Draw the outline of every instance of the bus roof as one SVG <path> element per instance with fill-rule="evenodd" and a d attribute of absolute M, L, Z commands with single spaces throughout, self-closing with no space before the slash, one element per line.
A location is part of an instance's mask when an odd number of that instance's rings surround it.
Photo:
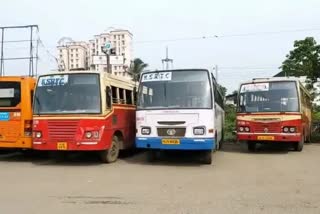
<path fill-rule="evenodd" d="M 285 81 L 299 81 L 299 78 L 293 77 L 272 77 L 268 78 L 254 78 L 250 81 L 246 83 L 253 83 L 266 82 L 270 82 Z"/>
<path fill-rule="evenodd" d="M 308 96 L 311 96 L 310 93 L 301 82 L 299 78 L 290 76 L 288 77 L 279 77 L 261 78 L 254 78 L 250 81 L 244 82 L 239 85 L 241 85 L 255 83 L 272 82 L 282 82 L 286 81 L 291 82 L 297 82 Z"/>
<path fill-rule="evenodd" d="M 62 74 L 77 74 L 77 73 L 81 74 L 86 73 L 101 74 L 102 72 L 95 71 L 91 70 L 74 70 L 76 71 L 70 70 L 72 71 L 68 70 L 70 71 L 52 71 L 45 74 L 38 75 L 39 77 L 42 76 L 52 75 L 59 74 L 57 75 Z"/>
<path fill-rule="evenodd" d="M 52 72 L 45 74 L 39 75 L 38 77 L 46 76 L 51 75 L 55 75 L 74 74 L 100 74 L 100 75 L 104 80 L 105 81 L 111 82 L 120 87 L 123 85 L 124 85 L 128 86 L 126 88 L 135 86 L 135 82 L 130 79 L 126 78 L 107 73 L 108 72 L 103 72 L 88 70 L 78 70 L 74 71 L 58 71 Z"/>
<path fill-rule="evenodd" d="M 36 77 L 26 76 L 2 76 L 1 75 L 0 80 L 21 80 L 32 79 L 36 79 Z"/>
<path fill-rule="evenodd" d="M 151 70 L 143 71 L 142 74 L 147 73 L 161 72 L 165 72 L 180 71 L 210 71 L 207 69 L 198 69 L 200 68 L 193 69 L 187 68 L 189 69 L 178 69 L 162 70 Z"/>
<path fill-rule="evenodd" d="M 174 72 L 178 71 L 176 72 L 187 71 L 206 71 L 213 74 L 213 72 L 208 69 L 204 68 L 188 68 L 186 69 L 178 69 L 162 70 L 150 70 L 144 71 L 140 74 L 150 73 L 159 72 L 173 72 L 174 70 Z M 213 76 L 214 80 L 216 81 L 214 74 Z"/>

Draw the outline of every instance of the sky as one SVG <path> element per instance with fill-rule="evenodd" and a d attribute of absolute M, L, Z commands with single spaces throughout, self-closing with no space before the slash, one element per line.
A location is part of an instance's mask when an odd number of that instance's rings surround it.
<path fill-rule="evenodd" d="M 56 54 L 56 46 L 59 39 L 63 37 L 70 37 L 74 40 L 81 40 L 86 41 L 111 27 L 129 29 L 133 35 L 134 57 L 138 57 L 149 64 L 149 69 L 162 69 L 161 59 L 165 58 L 165 48 L 169 48 L 169 58 L 173 59 L 173 68 L 213 68 L 218 64 L 218 82 L 227 88 L 229 93 L 237 89 L 240 83 L 258 77 L 269 77 L 279 72 L 279 67 L 291 49 L 295 40 L 303 39 L 308 36 L 312 36 L 320 43 L 320 0 L 244 0 L 240 1 L 234 0 L 160 0 L 116 0 L 112 1 L 104 0 L 23 0 L 2 0 L 0 10 L 0 26 L 39 24 L 39 35 L 45 46 L 38 49 L 40 57 L 38 70 L 39 74 L 46 73 L 57 68 L 56 62 L 52 56 Z M 5 69 L 6 75 L 27 74 L 28 70 L 26 62 L 6 62 Z M 21 56 L 26 54 L 28 44 L 22 43 L 18 45 L 6 44 L 5 49 L 5 56 Z M 8 32 L 5 37 L 7 40 L 28 38 L 28 32 L 21 30 Z M 205 37 L 205 39 L 187 39 Z"/>

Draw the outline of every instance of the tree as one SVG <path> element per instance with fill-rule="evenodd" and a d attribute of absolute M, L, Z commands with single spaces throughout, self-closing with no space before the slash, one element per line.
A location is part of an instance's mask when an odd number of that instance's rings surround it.
<path fill-rule="evenodd" d="M 281 68 L 283 73 L 287 76 L 297 76 L 295 77 L 303 76 L 307 76 L 307 85 L 308 89 L 313 89 L 313 85 L 317 80 L 320 76 L 320 45 L 318 45 L 313 37 L 308 37 L 303 40 L 296 40 L 294 43 L 294 49 L 286 56 L 286 60 L 282 64 Z"/>
<path fill-rule="evenodd" d="M 130 67 L 129 72 L 132 76 L 133 81 L 139 81 L 140 77 L 141 74 L 143 70 L 147 67 L 148 67 L 148 64 L 144 63 L 140 58 L 135 58 L 133 62 Z"/>
<path fill-rule="evenodd" d="M 221 85 L 218 85 L 219 89 L 222 94 L 223 97 L 225 97 L 227 92 L 227 88 Z"/>

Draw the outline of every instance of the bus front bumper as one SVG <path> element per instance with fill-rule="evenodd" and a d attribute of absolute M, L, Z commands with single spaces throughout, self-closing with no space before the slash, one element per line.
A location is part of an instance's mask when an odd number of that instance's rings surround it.
<path fill-rule="evenodd" d="M 299 142 L 301 139 L 301 134 L 299 133 L 288 134 L 286 133 L 245 133 L 238 133 L 237 136 L 238 141 L 253 141 L 260 142 L 258 141 L 265 142 Z"/>
<path fill-rule="evenodd" d="M 157 137 L 136 137 L 136 147 L 139 148 L 151 149 L 172 150 L 213 150 L 215 147 L 215 139 L 211 138 L 186 138 L 172 139 Z M 178 140 L 173 143 L 167 144 L 165 141 L 168 140 Z"/>
<path fill-rule="evenodd" d="M 32 149 L 32 138 L 30 137 L 22 137 L 14 141 L 8 141 L 0 140 L 0 148 L 6 148 L 23 149 Z"/>
<path fill-rule="evenodd" d="M 98 151 L 105 150 L 107 145 L 102 143 L 101 142 L 100 140 L 94 141 L 68 141 L 50 142 L 42 140 L 36 139 L 34 139 L 33 144 L 33 149 L 36 150 L 56 151 L 60 150 L 65 151 Z"/>

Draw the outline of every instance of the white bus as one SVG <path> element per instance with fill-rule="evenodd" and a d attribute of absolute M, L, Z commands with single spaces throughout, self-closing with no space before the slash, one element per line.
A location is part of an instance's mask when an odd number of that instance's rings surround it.
<path fill-rule="evenodd" d="M 212 151 L 219 149 L 223 136 L 224 115 L 223 98 L 218 85 L 212 73 L 205 69 L 183 69 L 178 70 L 152 71 L 143 73 L 140 79 L 136 117 L 136 126 L 137 130 L 136 137 L 136 144 L 137 148 L 149 149 L 149 158 L 154 159 L 158 151 L 163 150 L 201 150 L 203 153 L 202 158 L 202 162 L 206 164 L 211 164 L 212 160 Z"/>

